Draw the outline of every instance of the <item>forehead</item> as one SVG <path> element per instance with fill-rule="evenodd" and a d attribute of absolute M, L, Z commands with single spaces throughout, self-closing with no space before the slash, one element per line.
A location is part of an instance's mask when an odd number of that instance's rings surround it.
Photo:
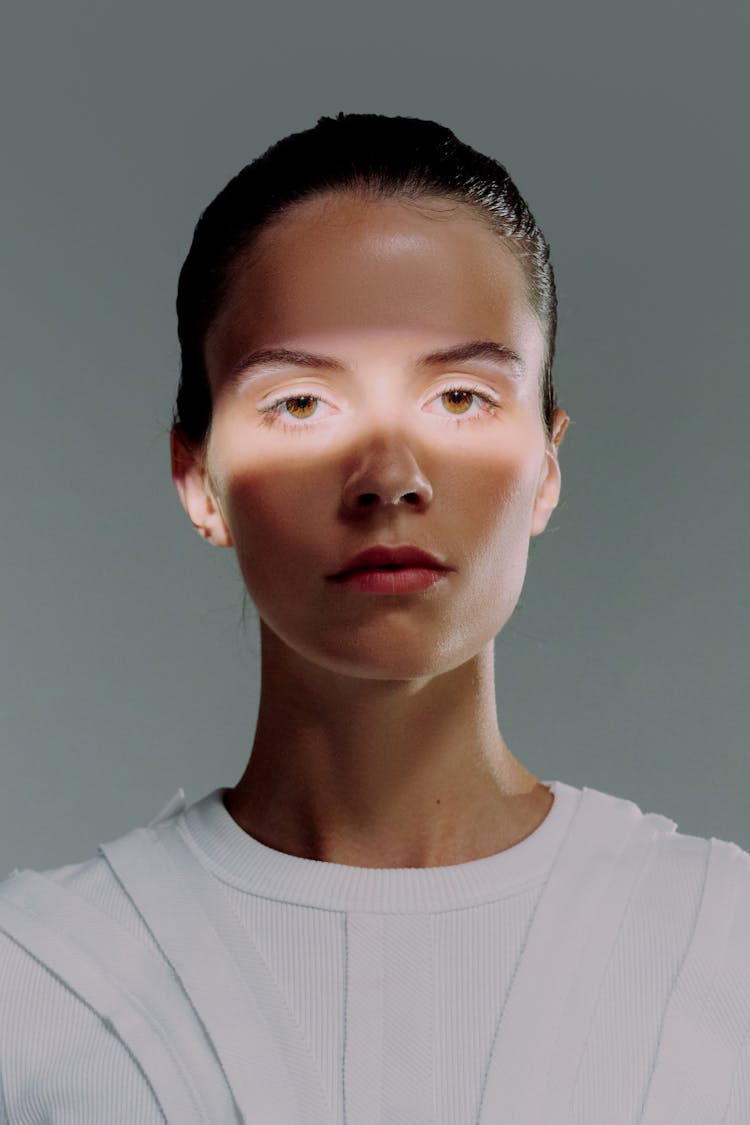
<path fill-rule="evenodd" d="M 264 228 L 251 250 L 238 260 L 223 304 L 205 341 L 208 368 L 222 367 L 238 349 L 339 333 L 352 340 L 358 331 L 388 330 L 457 337 L 501 339 L 516 351 L 542 341 L 541 327 L 527 301 L 525 275 L 518 259 L 478 213 L 462 203 L 435 197 L 421 198 L 418 202 L 331 193 L 296 204 Z M 532 366 L 536 357 L 526 354 Z"/>

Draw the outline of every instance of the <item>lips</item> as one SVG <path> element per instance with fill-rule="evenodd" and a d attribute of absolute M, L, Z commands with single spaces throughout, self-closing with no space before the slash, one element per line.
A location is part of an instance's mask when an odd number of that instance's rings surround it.
<path fill-rule="evenodd" d="M 339 572 L 328 577 L 340 578 L 353 571 L 380 568 L 424 567 L 442 570 L 450 569 L 432 554 L 412 545 L 393 547 L 377 545 L 359 553 L 349 560 Z"/>

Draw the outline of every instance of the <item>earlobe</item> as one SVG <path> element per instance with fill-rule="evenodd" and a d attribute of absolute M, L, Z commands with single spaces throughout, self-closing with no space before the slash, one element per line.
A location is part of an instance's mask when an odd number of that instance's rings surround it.
<path fill-rule="evenodd" d="M 208 476 L 201 451 L 188 442 L 178 428 L 173 426 L 170 435 L 170 453 L 172 478 L 181 503 L 191 522 L 201 537 L 217 546 L 233 546 L 232 537 L 218 503 L 213 494 L 208 480 Z"/>
<path fill-rule="evenodd" d="M 229 528 L 216 501 L 209 492 L 207 496 L 207 508 L 206 517 L 200 529 L 200 534 L 211 543 L 216 546 L 225 547 L 233 547 L 233 540 Z"/>
<path fill-rule="evenodd" d="M 545 457 L 546 467 L 536 498 L 530 534 L 534 536 L 541 534 L 545 529 L 551 515 L 558 503 L 561 489 L 561 479 L 559 465 L 556 455 L 547 450 Z"/>
<path fill-rule="evenodd" d="M 535 536 L 541 534 L 545 529 L 552 513 L 558 505 L 561 489 L 561 474 L 558 457 L 559 447 L 570 420 L 565 411 L 557 410 L 555 416 L 552 441 L 547 445 L 542 473 L 535 503 L 532 525 L 530 535 Z"/>

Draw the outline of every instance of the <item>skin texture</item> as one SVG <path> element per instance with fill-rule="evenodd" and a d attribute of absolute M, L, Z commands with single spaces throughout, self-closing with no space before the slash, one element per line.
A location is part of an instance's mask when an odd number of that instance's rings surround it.
<path fill-rule="evenodd" d="M 206 340 L 205 353 L 215 410 L 205 446 L 193 449 L 171 434 L 172 476 L 181 501 L 197 531 L 215 546 L 232 548 L 260 620 L 262 678 L 258 719 L 249 764 L 224 803 L 241 828 L 271 848 L 297 856 L 363 867 L 424 867 L 456 864 L 498 853 L 520 842 L 540 825 L 551 808 L 553 794 L 513 757 L 497 726 L 493 641 L 516 608 L 525 577 L 531 537 L 543 532 L 560 496 L 559 446 L 570 417 L 557 409 L 552 442 L 545 433 L 538 400 L 544 333 L 527 301 L 522 267 L 500 240 L 467 206 L 436 198 L 407 202 L 332 192 L 299 204 L 265 230 L 255 250 L 243 260 Z M 355 553 L 373 544 L 418 545 L 452 568 L 445 580 L 425 592 L 395 596 L 369 595 L 328 581 Z M 227 379 L 232 366 L 252 348 L 284 346 L 333 355 L 352 368 L 346 373 L 276 365 L 246 384 Z M 518 379 L 507 365 L 475 359 L 424 372 L 413 368 L 417 354 L 473 339 L 502 342 L 519 354 L 526 368 Z M 496 401 L 492 407 L 471 394 L 446 395 L 451 384 L 478 388 Z M 275 421 L 258 409 L 281 397 L 286 401 Z"/>

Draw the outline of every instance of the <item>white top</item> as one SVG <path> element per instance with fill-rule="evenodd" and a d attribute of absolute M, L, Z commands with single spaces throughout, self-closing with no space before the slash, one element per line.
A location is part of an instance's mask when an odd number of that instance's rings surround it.
<path fill-rule="evenodd" d="M 187 807 L 182 789 L 150 824 L 102 845 L 92 860 L 41 872 L 15 871 L 0 884 L 0 1122 L 90 1125 L 198 1125 L 498 1125 L 749 1125 L 750 1108 L 750 856 L 734 843 L 679 834 L 675 822 L 608 794 L 550 780 L 555 800 L 545 821 L 523 842 L 494 856 L 446 867 L 373 869 L 322 862 L 277 852 L 244 833 L 224 808 L 222 787 Z"/>

